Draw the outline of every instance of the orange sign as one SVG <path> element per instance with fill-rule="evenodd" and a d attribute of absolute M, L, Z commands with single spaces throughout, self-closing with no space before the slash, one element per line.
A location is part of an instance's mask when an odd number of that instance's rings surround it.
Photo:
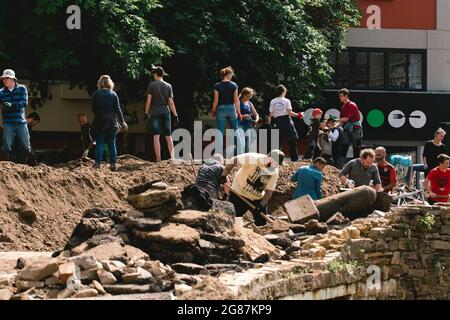
<path fill-rule="evenodd" d="M 373 29 L 411 29 L 432 30 L 436 30 L 436 0 L 359 0 L 359 7 L 362 13 L 361 27 Z"/>

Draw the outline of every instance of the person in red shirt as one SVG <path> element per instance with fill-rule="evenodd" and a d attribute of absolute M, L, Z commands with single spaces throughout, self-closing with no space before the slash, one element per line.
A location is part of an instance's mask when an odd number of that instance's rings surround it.
<path fill-rule="evenodd" d="M 430 204 L 433 204 L 439 202 L 445 203 L 449 202 L 450 184 L 450 172 L 449 168 L 450 162 L 450 158 L 447 154 L 442 154 L 438 156 L 439 166 L 433 169 L 428 175 L 425 180 L 424 185 L 425 189 L 429 194 L 429 200 Z"/>
<path fill-rule="evenodd" d="M 352 145 L 353 151 L 353 159 L 358 158 L 361 150 L 362 138 L 362 123 L 359 109 L 357 105 L 349 99 L 350 94 L 349 90 L 344 88 L 338 91 L 339 99 L 342 104 L 340 115 L 339 124 L 336 126 L 338 127 L 342 126 L 344 130 L 343 138 L 340 155 L 337 165 L 338 168 L 342 168 L 345 164 L 349 147 Z"/>
<path fill-rule="evenodd" d="M 383 191 L 386 192 L 390 192 L 394 189 L 398 182 L 395 168 L 393 165 L 386 161 L 386 149 L 383 147 L 378 147 L 375 151 L 375 157 L 382 185 Z"/>

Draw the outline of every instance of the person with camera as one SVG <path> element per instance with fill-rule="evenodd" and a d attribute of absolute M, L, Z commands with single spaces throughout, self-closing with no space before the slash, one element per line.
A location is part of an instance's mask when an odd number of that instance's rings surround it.
<path fill-rule="evenodd" d="M 153 133 L 153 140 L 156 162 L 161 162 L 161 154 L 160 135 L 163 134 L 165 136 L 169 153 L 171 159 L 174 159 L 174 146 L 172 136 L 172 128 L 171 111 L 174 116 L 174 121 L 173 125 L 177 126 L 179 122 L 178 116 L 173 97 L 173 90 L 171 85 L 162 78 L 167 75 L 161 66 L 152 67 L 151 73 L 155 79 L 148 85 L 148 92 L 145 110 L 145 120 L 151 122 Z"/>
<path fill-rule="evenodd" d="M 20 154 L 19 162 L 26 165 L 31 151 L 30 138 L 25 115 L 25 110 L 28 104 L 28 95 L 27 88 L 23 85 L 17 83 L 17 79 L 14 71 L 10 69 L 5 69 L 1 78 L 4 86 L 0 91 L 0 101 L 2 110 L 3 122 L 3 143 L 1 151 L 0 160 L 5 161 L 9 161 L 15 136 L 17 137 L 19 142 Z"/>

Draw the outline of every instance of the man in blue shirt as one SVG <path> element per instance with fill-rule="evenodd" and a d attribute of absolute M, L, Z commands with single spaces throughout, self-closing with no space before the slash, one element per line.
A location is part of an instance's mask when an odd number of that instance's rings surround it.
<path fill-rule="evenodd" d="M 293 195 L 293 199 L 301 197 L 305 195 L 310 195 L 313 200 L 322 199 L 323 196 L 321 187 L 323 179 L 322 171 L 327 164 L 327 162 L 323 157 L 319 157 L 314 160 L 312 165 L 308 166 L 303 166 L 291 177 L 291 181 L 297 182 L 297 186 Z"/>
<path fill-rule="evenodd" d="M 19 146 L 22 152 L 21 155 L 20 162 L 26 164 L 28 156 L 31 151 L 29 132 L 27 126 L 27 121 L 25 115 L 25 110 L 28 104 L 28 95 L 26 87 L 17 83 L 17 79 L 14 71 L 10 69 L 5 69 L 1 78 L 4 87 L 0 91 L 0 105 L 2 110 L 3 122 L 3 145 L 0 160 L 9 161 L 10 155 L 15 135 L 19 141 Z"/>

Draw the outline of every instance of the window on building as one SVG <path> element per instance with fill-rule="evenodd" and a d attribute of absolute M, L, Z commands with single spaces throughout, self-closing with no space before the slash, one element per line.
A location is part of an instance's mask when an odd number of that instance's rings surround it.
<path fill-rule="evenodd" d="M 349 48 L 348 50 L 335 54 L 330 61 L 334 62 L 335 72 L 335 77 L 333 80 L 333 87 L 348 87 L 352 89 L 389 90 L 426 90 L 424 70 L 426 55 L 424 50 L 407 50 L 371 49 Z"/>

